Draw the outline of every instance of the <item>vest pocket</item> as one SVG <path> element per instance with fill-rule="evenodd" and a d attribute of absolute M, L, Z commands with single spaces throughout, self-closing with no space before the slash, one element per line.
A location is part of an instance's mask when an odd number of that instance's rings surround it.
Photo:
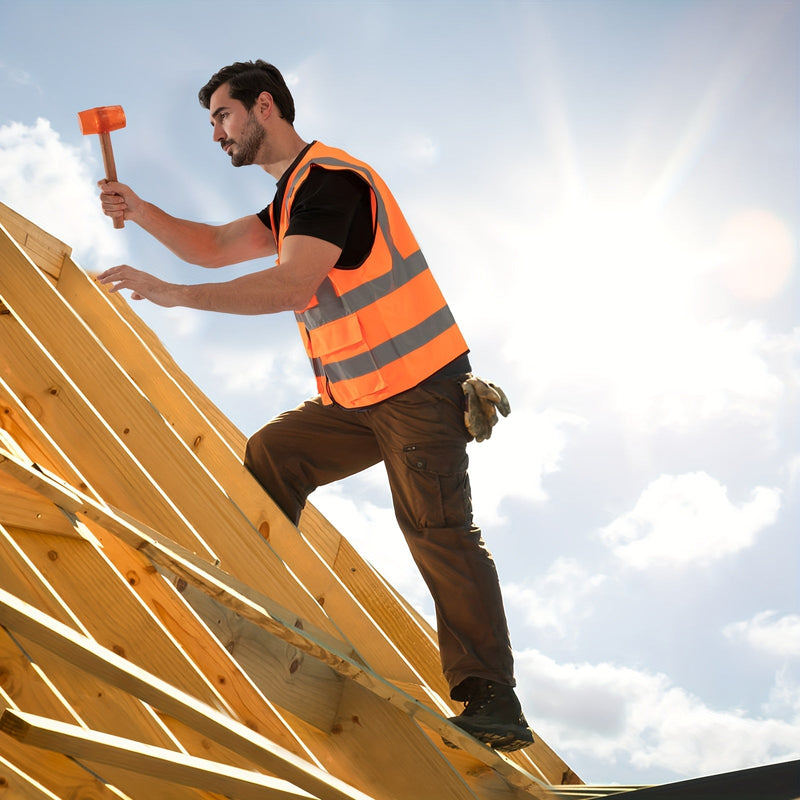
<path fill-rule="evenodd" d="M 351 354 L 356 354 L 366 348 L 363 332 L 357 318 L 352 315 L 315 328 L 308 328 L 309 340 L 313 355 L 325 358 L 335 354 L 339 356 Z"/>

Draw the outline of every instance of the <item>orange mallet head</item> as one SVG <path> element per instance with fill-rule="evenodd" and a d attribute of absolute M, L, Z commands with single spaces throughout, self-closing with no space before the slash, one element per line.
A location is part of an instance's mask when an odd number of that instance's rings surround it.
<path fill-rule="evenodd" d="M 99 107 L 80 112 L 78 114 L 80 128 L 83 135 L 99 134 L 106 178 L 111 181 L 118 181 L 109 132 L 125 127 L 126 123 L 125 113 L 120 105 Z M 124 228 L 124 219 L 114 219 L 114 228 Z"/>

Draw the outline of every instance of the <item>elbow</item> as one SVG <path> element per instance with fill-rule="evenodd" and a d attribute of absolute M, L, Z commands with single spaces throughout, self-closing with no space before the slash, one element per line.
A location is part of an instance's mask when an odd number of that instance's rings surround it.
<path fill-rule="evenodd" d="M 306 292 L 302 293 L 297 292 L 294 296 L 289 304 L 290 309 L 297 313 L 299 313 L 307 309 L 315 295 L 312 291 L 310 294 Z"/>

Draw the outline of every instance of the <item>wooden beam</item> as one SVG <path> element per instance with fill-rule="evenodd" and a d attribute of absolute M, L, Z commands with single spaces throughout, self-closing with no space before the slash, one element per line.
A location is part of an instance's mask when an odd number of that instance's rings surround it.
<path fill-rule="evenodd" d="M 259 592 L 121 511 L 104 506 L 41 471 L 22 463 L 0 446 L 0 469 L 39 491 L 46 497 L 67 511 L 85 516 L 148 557 L 151 561 L 196 586 L 245 618 L 253 621 L 296 647 L 334 666 L 343 674 L 351 674 L 362 669 L 363 665 L 349 645 L 316 628 Z"/>
<path fill-rule="evenodd" d="M 46 787 L 36 781 L 10 761 L 0 756 L 0 792 L 19 800 L 59 800 L 58 796 L 49 791 Z"/>
<path fill-rule="evenodd" d="M 101 496 L 91 487 L 67 456 L 52 439 L 36 418 L 35 411 L 27 406 L 24 397 L 17 396 L 0 375 L 0 434 L 0 443 L 5 449 L 30 463 L 59 475 L 62 481 L 99 500 Z"/>
<path fill-rule="evenodd" d="M 75 667 L 23 636 L 0 628 L 0 667 L 4 689 L 0 694 L 0 708 L 8 706 L 67 722 L 81 724 L 164 747 L 174 746 L 175 740 L 154 713 L 136 698 Z M 22 771 L 60 797 L 112 798 L 118 800 L 121 794 L 133 798 L 158 796 L 159 800 L 211 800 L 204 793 L 177 786 L 165 793 L 154 794 L 151 779 L 134 773 L 121 772 L 109 767 L 95 769 L 54 753 L 36 751 L 7 737 L 0 737 L 0 754 Z"/>
<path fill-rule="evenodd" d="M 4 346 L 0 352 L 5 380 L 16 394 L 26 394 L 39 404 L 48 432 L 67 450 L 95 488 L 107 498 L 191 549 L 204 551 L 212 561 L 217 557 L 227 570 L 253 585 L 269 581 L 276 595 L 286 599 L 297 612 L 321 628 L 336 629 L 319 604 L 223 490 L 206 467 L 198 463 L 191 450 L 176 436 L 173 427 L 143 394 L 80 319 L 16 246 L 0 237 L 0 257 L 4 262 L 0 275 L 0 295 L 13 313 L 0 317 Z M 387 639 L 373 625 L 373 637 L 365 640 L 376 651 Z M 205 539 L 216 536 L 213 549 Z"/>
<path fill-rule="evenodd" d="M 313 800 L 314 796 L 285 781 L 218 762 L 200 758 L 87 729 L 28 713 L 7 709 L 0 717 L 0 731 L 28 745 L 54 751 L 81 760 L 95 762 L 143 774 L 166 781 L 221 794 L 240 800 Z"/>
<path fill-rule="evenodd" d="M 184 551 L 168 540 L 118 511 L 104 508 L 70 488 L 65 497 L 66 502 L 80 503 L 72 508 L 123 538 L 154 561 L 211 595 L 226 607 L 313 657 L 321 660 L 345 677 L 351 679 L 429 729 L 457 745 L 468 754 L 491 766 L 513 786 L 523 789 L 536 797 L 547 796 L 545 781 L 511 761 L 504 755 L 482 745 L 407 692 L 412 686 L 404 686 L 405 690 L 377 675 L 330 637 L 320 640 L 316 632 L 299 629 L 286 619 L 286 612 L 269 599 L 190 553 Z M 0 470 L 7 470 L 16 475 L 24 474 L 30 486 L 40 484 L 51 499 L 57 502 L 59 489 L 58 481 L 22 464 L 0 448 Z"/>
<path fill-rule="evenodd" d="M 54 278 L 58 278 L 64 258 L 69 256 L 72 251 L 70 247 L 50 234 L 39 228 L 4 204 L 0 203 L 0 227 L 5 228 L 7 235 L 13 238 L 39 268 Z"/>
<path fill-rule="evenodd" d="M 367 795 L 324 772 L 234 720 L 181 691 L 155 675 L 143 670 L 6 592 L 0 588 L 0 624 L 23 635 L 78 667 L 127 692 L 183 722 L 200 733 L 238 753 L 256 765 L 323 800 L 369 800 Z"/>
<path fill-rule="evenodd" d="M 309 656 L 303 651 L 270 633 L 260 626 L 236 613 L 195 586 L 179 578 L 175 588 L 248 677 L 271 702 L 328 735 L 334 727 L 341 702 L 344 677 L 322 660 Z"/>
<path fill-rule="evenodd" d="M 65 797 L 85 797 L 94 800 L 119 800 L 120 795 L 91 776 L 75 761 L 61 754 L 43 752 L 21 744 L 8 737 L 0 737 L 0 795 L 15 800 L 61 800 Z"/>
<path fill-rule="evenodd" d="M 38 492 L 25 486 L 18 481 L 5 474 L 0 474 L 0 525 L 72 537 L 80 536 L 66 513 L 44 498 Z"/>

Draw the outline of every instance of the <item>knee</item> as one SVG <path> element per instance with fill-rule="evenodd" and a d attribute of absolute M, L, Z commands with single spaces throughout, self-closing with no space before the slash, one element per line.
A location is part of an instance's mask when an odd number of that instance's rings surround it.
<path fill-rule="evenodd" d="M 267 451 L 262 442 L 259 432 L 251 436 L 246 443 L 244 458 L 244 465 L 252 472 L 257 472 L 257 466 L 264 458 Z"/>

